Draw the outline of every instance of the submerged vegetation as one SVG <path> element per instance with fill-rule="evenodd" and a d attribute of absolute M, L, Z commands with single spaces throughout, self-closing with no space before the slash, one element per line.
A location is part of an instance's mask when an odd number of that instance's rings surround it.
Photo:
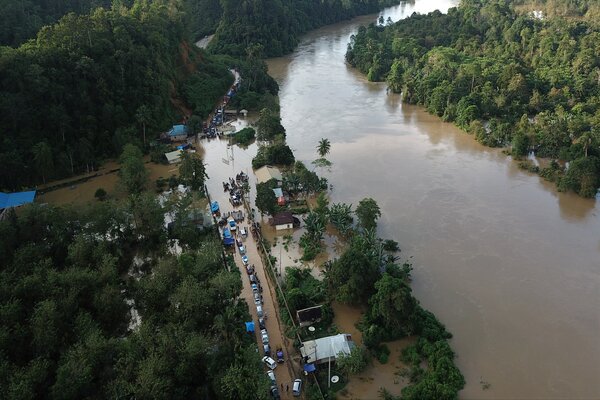
<path fill-rule="evenodd" d="M 596 55 L 600 52 L 600 26 L 593 20 L 573 20 L 560 17 L 539 19 L 518 13 L 509 2 L 489 0 L 484 1 L 464 0 L 459 7 L 450 9 L 447 15 L 436 12 L 425 15 L 415 15 L 391 25 L 362 27 L 352 39 L 346 56 L 349 63 L 368 75 L 369 80 L 386 80 L 391 91 L 401 92 L 406 102 L 423 105 L 432 113 L 452 122 L 473 135 L 483 144 L 495 147 L 512 145 L 512 155 L 518 159 L 531 151 L 538 155 L 571 163 L 555 177 L 559 190 L 572 190 L 586 197 L 593 197 L 600 185 L 600 64 Z M 578 6 L 587 7 L 581 1 Z"/>

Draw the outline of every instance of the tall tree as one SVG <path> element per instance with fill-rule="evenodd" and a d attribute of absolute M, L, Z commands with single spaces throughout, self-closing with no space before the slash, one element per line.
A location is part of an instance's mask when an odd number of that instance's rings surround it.
<path fill-rule="evenodd" d="M 135 117 L 138 122 L 142 125 L 143 139 L 143 143 L 145 147 L 146 145 L 146 126 L 151 120 L 151 112 L 149 108 L 145 105 L 141 105 L 136 111 Z"/>
<path fill-rule="evenodd" d="M 205 164 L 198 154 L 183 151 L 181 157 L 181 162 L 179 168 L 180 177 L 184 183 L 190 186 L 192 190 L 196 190 L 203 189 L 204 183 L 208 176 L 206 172 Z"/>
<path fill-rule="evenodd" d="M 46 181 L 46 177 L 52 174 L 54 170 L 54 164 L 53 159 L 52 150 L 48 143 L 44 141 L 36 144 L 32 149 L 34 160 L 38 174 L 42 176 L 44 184 Z"/>
<path fill-rule="evenodd" d="M 358 218 L 360 226 L 365 230 L 371 230 L 377 227 L 377 219 L 381 216 L 381 212 L 379 207 L 375 200 L 371 198 L 366 198 L 361 200 L 356 208 L 355 212 Z"/>
<path fill-rule="evenodd" d="M 131 144 L 124 145 L 123 151 L 120 157 L 120 168 L 119 172 L 120 182 L 124 189 L 130 194 L 138 194 L 145 190 L 148 177 L 148 172 L 145 167 L 143 159 L 142 153 L 138 147 Z"/>

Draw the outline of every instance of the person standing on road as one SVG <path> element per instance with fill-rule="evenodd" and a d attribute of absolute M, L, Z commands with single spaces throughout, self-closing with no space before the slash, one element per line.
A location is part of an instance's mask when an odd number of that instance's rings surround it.
<path fill-rule="evenodd" d="M 289 392 L 289 384 L 286 384 L 286 392 Z"/>

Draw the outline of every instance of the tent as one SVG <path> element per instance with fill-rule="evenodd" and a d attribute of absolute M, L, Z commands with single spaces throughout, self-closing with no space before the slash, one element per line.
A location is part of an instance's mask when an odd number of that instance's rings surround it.
<path fill-rule="evenodd" d="M 37 191 L 26 191 L 28 192 L 4 193 L 0 193 L 0 210 L 12 207 L 16 207 L 33 202 Z"/>
<path fill-rule="evenodd" d="M 246 327 L 246 331 L 247 333 L 251 333 L 255 332 L 254 322 L 252 321 L 248 322 L 245 322 Z"/>

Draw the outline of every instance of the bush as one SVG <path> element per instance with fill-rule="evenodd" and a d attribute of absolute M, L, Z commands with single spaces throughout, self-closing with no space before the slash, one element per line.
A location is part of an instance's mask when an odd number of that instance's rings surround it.
<path fill-rule="evenodd" d="M 94 197 L 100 201 L 104 201 L 105 200 L 107 196 L 107 192 L 102 188 L 98 188 L 95 193 L 94 196 Z"/>
<path fill-rule="evenodd" d="M 250 127 L 246 127 L 236 133 L 234 138 L 235 142 L 243 146 L 247 146 L 252 143 L 252 142 L 255 138 L 255 131 L 254 129 Z"/>

